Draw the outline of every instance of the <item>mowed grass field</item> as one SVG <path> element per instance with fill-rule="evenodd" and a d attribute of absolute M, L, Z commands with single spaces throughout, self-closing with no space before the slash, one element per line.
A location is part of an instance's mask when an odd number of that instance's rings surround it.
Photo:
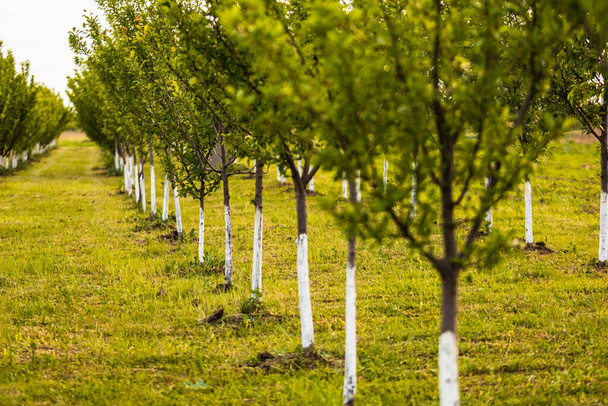
<path fill-rule="evenodd" d="M 57 148 L 26 169 L 0 179 L 0 405 L 45 404 L 138 405 L 233 405 L 250 404 L 341 405 L 346 247 L 340 228 L 322 206 L 327 200 L 340 195 L 341 185 L 324 172 L 314 179 L 318 196 L 309 197 L 310 274 L 318 361 L 305 363 L 299 358 L 280 357 L 296 351 L 300 342 L 297 298 L 294 191 L 277 183 L 274 166 L 265 177 L 263 307 L 257 314 L 238 316 L 250 292 L 254 207 L 254 179 L 231 178 L 235 269 L 235 289 L 226 293 L 212 293 L 224 275 L 191 265 L 197 254 L 198 205 L 190 199 L 182 199 L 183 226 L 189 237 L 180 243 L 161 238 L 171 229 L 153 225 L 121 190 L 122 177 L 109 177 L 101 150 L 81 135 L 62 136 Z M 608 271 L 591 265 L 597 259 L 599 211 L 599 153 L 595 144 L 564 141 L 552 145 L 551 154 L 543 159 L 532 178 L 535 240 L 545 242 L 554 254 L 508 248 L 499 264 L 491 269 L 469 269 L 461 277 L 459 307 L 460 382 L 463 404 L 554 405 L 605 404 L 608 393 Z M 371 240 L 358 245 L 358 403 L 365 405 L 436 404 L 440 282 L 435 270 L 402 242 L 381 246 Z M 224 243 L 222 195 L 217 192 L 206 201 L 206 247 L 211 259 L 222 260 Z M 493 211 L 496 226 L 518 238 L 524 234 L 523 185 Z M 267 351 L 285 361 L 256 367 L 257 354 Z M 224 320 L 213 325 L 201 322 L 221 306 L 226 310 Z M 158 211 L 162 208 L 162 178 L 157 176 Z"/>

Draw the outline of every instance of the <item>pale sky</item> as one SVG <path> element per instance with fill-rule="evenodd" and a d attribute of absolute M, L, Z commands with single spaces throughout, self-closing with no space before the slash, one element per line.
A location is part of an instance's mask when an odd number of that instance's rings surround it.
<path fill-rule="evenodd" d="M 73 27 L 82 28 L 85 11 L 89 15 L 92 11 L 99 16 L 99 12 L 94 0 L 0 0 L 0 39 L 3 43 L 3 52 L 10 48 L 19 62 L 26 60 L 30 60 L 30 71 L 34 76 L 36 81 L 43 83 L 48 87 L 60 92 L 65 104 L 69 104 L 65 92 L 67 85 L 66 76 L 72 75 L 74 69 L 73 56 L 68 43 L 68 33 Z"/>

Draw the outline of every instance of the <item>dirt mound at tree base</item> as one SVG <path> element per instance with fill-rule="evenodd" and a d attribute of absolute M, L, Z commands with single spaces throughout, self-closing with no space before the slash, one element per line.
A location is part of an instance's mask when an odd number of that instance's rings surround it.
<path fill-rule="evenodd" d="M 267 351 L 258 354 L 256 358 L 246 364 L 246 366 L 261 369 L 266 373 L 276 372 L 280 373 L 282 372 L 306 370 L 313 370 L 322 367 L 338 368 L 342 366 L 341 361 L 327 355 L 323 355 L 315 351 L 305 352 L 290 352 L 279 355 L 274 355 Z"/>
<path fill-rule="evenodd" d="M 547 247 L 546 243 L 541 241 L 534 244 L 527 244 L 524 248 L 525 251 L 530 251 L 537 252 L 540 254 L 551 254 L 556 252 L 556 251 L 548 247 Z"/>

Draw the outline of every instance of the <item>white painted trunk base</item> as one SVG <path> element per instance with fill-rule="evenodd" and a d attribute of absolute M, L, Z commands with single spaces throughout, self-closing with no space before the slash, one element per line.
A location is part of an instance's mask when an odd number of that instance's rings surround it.
<path fill-rule="evenodd" d="M 280 182 L 281 180 L 281 174 L 279 166 L 277 164 L 276 168 L 277 172 L 277 181 Z"/>
<path fill-rule="evenodd" d="M 175 209 L 176 227 L 178 235 L 181 237 L 183 234 L 182 222 L 181 213 L 179 202 L 179 195 L 177 186 L 175 186 L 174 189 L 174 205 Z"/>
<path fill-rule="evenodd" d="M 354 400 L 356 392 L 357 376 L 357 360 L 356 337 L 356 285 L 355 280 L 356 270 L 356 266 L 352 266 L 349 262 L 346 269 L 346 283 L 345 306 L 345 371 L 343 393 L 343 403 L 346 404 Z"/>
<path fill-rule="evenodd" d="M 491 230 L 491 228 L 493 224 L 492 212 L 492 208 L 491 208 L 487 210 L 485 220 L 487 224 L 488 222 L 488 226 Z M 486 191 L 488 187 L 490 182 L 490 178 L 488 177 L 486 177 L 485 181 L 485 185 Z"/>
<path fill-rule="evenodd" d="M 205 229 L 204 231 L 205 221 L 204 211 L 200 206 L 199 208 L 199 238 L 198 251 L 199 263 L 202 264 L 204 263 L 204 239 Z"/>
<path fill-rule="evenodd" d="M 417 182 L 416 175 L 417 174 L 413 173 L 412 182 L 411 202 L 412 210 L 411 214 L 415 219 L 416 215 L 416 202 L 417 186 Z M 416 168 L 416 163 L 413 163 L 414 171 Z"/>
<path fill-rule="evenodd" d="M 532 199 L 531 184 L 529 180 L 525 182 L 525 234 L 526 244 L 530 244 L 530 245 L 534 243 L 533 238 L 532 208 Z"/>
<path fill-rule="evenodd" d="M 345 172 L 343 172 L 342 175 L 342 198 L 344 199 L 348 199 L 347 182 L 345 176 Z"/>
<path fill-rule="evenodd" d="M 139 174 L 140 186 L 141 206 L 144 213 L 146 212 L 146 208 L 145 181 L 144 168 L 142 163 L 140 166 L 140 172 Z"/>
<path fill-rule="evenodd" d="M 312 177 L 309 182 L 308 186 L 308 190 L 312 192 L 313 190 L 314 192 L 314 177 Z M 309 167 L 309 173 L 311 172 L 313 168 L 311 164 Z"/>
<path fill-rule="evenodd" d="M 116 146 L 115 147 L 115 152 L 114 157 L 115 169 L 118 170 L 120 169 L 119 159 L 118 150 Z"/>
<path fill-rule="evenodd" d="M 133 187 L 132 176 L 131 157 L 127 155 L 126 169 L 128 181 L 128 195 L 131 196 L 133 192 Z"/>
<path fill-rule="evenodd" d="M 151 165 L 150 174 L 150 196 L 151 200 L 150 204 L 151 208 L 151 215 L 152 217 L 156 217 L 156 200 L 155 179 L 155 174 L 154 165 Z"/>
<path fill-rule="evenodd" d="M 608 261 L 608 194 L 601 190 L 600 211 L 600 234 L 598 261 L 603 262 Z"/>
<path fill-rule="evenodd" d="M 232 285 L 232 247 L 231 224 L 231 216 L 230 209 L 229 205 L 224 205 L 225 211 L 225 285 Z"/>
<path fill-rule="evenodd" d="M 314 344 L 314 331 L 312 313 L 309 278 L 308 257 L 308 243 L 307 234 L 299 234 L 297 241 L 297 257 L 298 279 L 299 303 L 300 311 L 301 333 L 301 338 L 302 348 L 306 349 L 310 347 Z"/>
<path fill-rule="evenodd" d="M 256 207 L 255 211 L 254 228 L 253 256 L 252 269 L 252 291 L 262 291 L 262 264 L 263 242 L 263 213 L 261 208 Z"/>
<path fill-rule="evenodd" d="M 455 334 L 451 331 L 446 331 L 440 335 L 439 346 L 438 362 L 439 366 L 439 380 L 440 402 L 440 406 L 459 406 L 458 364 L 457 357 L 457 343 Z"/>
<path fill-rule="evenodd" d="M 169 176 L 165 175 L 164 186 L 164 192 L 163 205 L 162 218 L 163 222 L 168 220 L 169 198 L 169 193 L 170 187 L 168 177 Z"/>
<path fill-rule="evenodd" d="M 138 204 L 139 204 L 140 198 L 140 186 L 138 170 L 138 166 L 136 162 L 134 162 L 133 165 L 133 181 L 135 185 L 135 199 Z"/>
<path fill-rule="evenodd" d="M 388 162 L 385 158 L 384 160 L 383 179 L 383 183 L 385 193 L 386 192 L 388 180 Z"/>
<path fill-rule="evenodd" d="M 126 166 L 124 167 L 123 168 L 124 188 L 127 193 L 129 190 L 128 172 L 127 170 Z M 122 161 L 122 158 L 121 159 Z"/>
<path fill-rule="evenodd" d="M 360 170 L 357 170 L 356 187 L 356 193 L 357 201 L 360 202 L 361 200 L 361 183 Z"/>

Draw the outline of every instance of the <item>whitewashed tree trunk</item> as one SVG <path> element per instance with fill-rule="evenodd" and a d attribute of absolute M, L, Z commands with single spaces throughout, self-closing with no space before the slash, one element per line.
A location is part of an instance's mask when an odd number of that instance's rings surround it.
<path fill-rule="evenodd" d="M 22 153 L 22 161 L 24 161 L 24 162 L 28 160 L 28 157 L 27 150 L 23 150 Z"/>
<path fill-rule="evenodd" d="M 300 158 L 297 162 L 298 172 L 300 175 L 301 177 L 302 173 L 302 162 Z"/>
<path fill-rule="evenodd" d="M 492 208 L 491 208 L 487 210 L 485 220 L 488 225 L 488 226 L 491 230 L 492 224 L 493 226 Z M 487 176 L 486 175 L 485 181 L 485 185 L 486 191 L 489 186 L 490 184 L 490 178 Z"/>
<path fill-rule="evenodd" d="M 183 232 L 182 223 L 181 212 L 179 202 L 179 195 L 177 185 L 175 185 L 174 188 L 174 203 L 175 211 L 176 225 L 177 231 L 179 238 L 183 238 Z"/>
<path fill-rule="evenodd" d="M 18 166 L 18 156 L 16 152 L 14 151 L 13 150 L 12 159 L 12 165 L 13 169 L 17 168 Z"/>
<path fill-rule="evenodd" d="M 118 147 L 116 143 L 115 144 L 115 152 L 114 157 L 115 169 L 118 171 L 120 168 L 119 160 Z"/>
<path fill-rule="evenodd" d="M 126 192 L 129 192 L 129 188 L 128 171 L 126 165 L 123 165 L 123 172 L 124 184 L 124 188 Z M 125 159 L 121 158 L 121 162 L 125 161 L 123 160 Z"/>
<path fill-rule="evenodd" d="M 388 162 L 385 158 L 384 160 L 383 179 L 383 183 L 385 193 L 387 189 L 388 179 Z"/>
<path fill-rule="evenodd" d="M 150 194 L 151 200 L 150 204 L 151 210 L 151 217 L 154 218 L 156 217 L 156 192 L 154 160 L 154 156 L 152 138 L 149 139 L 150 161 Z"/>
<path fill-rule="evenodd" d="M 439 372 L 440 406 L 459 406 L 458 364 L 457 357 L 457 343 L 456 336 L 453 331 L 445 331 L 440 335 L 439 344 L 439 352 L 438 356 Z"/>
<path fill-rule="evenodd" d="M 146 204 L 145 183 L 145 179 L 144 168 L 143 159 L 141 160 L 139 176 L 140 183 L 140 187 L 141 207 L 143 212 L 145 213 L 146 211 Z"/>
<path fill-rule="evenodd" d="M 151 217 L 154 218 L 156 217 L 156 204 L 155 175 L 154 166 L 155 165 L 151 164 L 150 175 L 150 193 L 151 201 L 150 205 L 151 209 Z"/>
<path fill-rule="evenodd" d="M 165 174 L 164 187 L 163 209 L 162 216 L 162 221 L 167 221 L 168 219 L 169 203 L 169 193 L 170 188 L 169 181 L 167 174 Z"/>
<path fill-rule="evenodd" d="M 357 382 L 357 357 L 356 334 L 356 234 L 349 238 L 348 247 L 348 254 L 346 272 L 345 311 L 345 370 L 343 392 L 343 401 L 344 405 L 354 405 Z M 356 192 L 354 183 L 351 179 L 350 184 L 350 199 L 351 203 L 356 204 Z"/>
<path fill-rule="evenodd" d="M 133 167 L 133 180 L 135 187 L 135 200 L 137 205 L 139 205 L 140 199 L 139 181 L 138 172 L 137 157 L 135 153 L 133 159 L 134 162 L 132 163 Z"/>
<path fill-rule="evenodd" d="M 255 291 L 262 292 L 262 280 L 263 228 L 263 165 L 260 165 L 260 168 L 256 167 L 255 201 L 254 234 L 253 249 L 252 272 L 252 297 L 255 297 Z"/>
<path fill-rule="evenodd" d="M 315 191 L 314 190 L 314 177 L 312 177 L 309 182 L 308 186 L 308 190 L 311 192 Z M 311 172 L 313 168 L 313 166 L 311 165 L 309 165 L 309 172 Z"/>
<path fill-rule="evenodd" d="M 127 177 L 127 187 L 128 195 L 131 196 L 133 192 L 132 176 L 131 171 L 131 158 L 128 154 L 127 156 L 125 166 L 125 170 Z"/>
<path fill-rule="evenodd" d="M 345 175 L 345 172 L 343 172 L 342 175 L 342 197 L 343 199 L 347 199 L 348 197 L 348 190 L 347 183 Z"/>
<path fill-rule="evenodd" d="M 598 258 L 599 262 L 606 262 L 608 259 L 608 194 L 603 190 L 601 191 L 600 210 L 600 234 L 599 249 Z"/>
<path fill-rule="evenodd" d="M 301 323 L 301 343 L 304 350 L 314 348 L 314 331 L 312 313 L 312 309 L 310 293 L 308 254 L 308 242 L 307 233 L 299 234 L 297 241 L 297 257 L 298 279 L 299 302 Z"/>
<path fill-rule="evenodd" d="M 525 236 L 527 245 L 533 245 L 534 241 L 533 240 L 533 235 L 532 212 L 532 199 L 531 182 L 528 180 L 526 180 L 525 185 Z"/>
<path fill-rule="evenodd" d="M 357 170 L 356 187 L 356 193 L 357 201 L 360 202 L 361 200 L 361 181 L 360 170 Z"/>
<path fill-rule="evenodd" d="M 198 251 L 199 263 L 202 265 L 204 262 L 204 242 L 205 226 L 204 203 L 204 189 L 201 193 L 199 205 L 199 238 Z"/>
<path fill-rule="evenodd" d="M 417 188 L 416 169 L 417 165 L 415 161 L 412 165 L 414 170 L 412 179 L 412 183 L 411 202 L 412 210 L 411 214 L 415 219 L 416 215 L 416 198 Z"/>
<path fill-rule="evenodd" d="M 280 182 L 281 182 L 281 173 L 278 163 L 276 167 L 277 173 L 277 181 Z"/>
<path fill-rule="evenodd" d="M 229 203 L 224 205 L 225 217 L 225 282 L 226 286 L 232 286 L 232 245 L 231 222 L 231 212 Z"/>

